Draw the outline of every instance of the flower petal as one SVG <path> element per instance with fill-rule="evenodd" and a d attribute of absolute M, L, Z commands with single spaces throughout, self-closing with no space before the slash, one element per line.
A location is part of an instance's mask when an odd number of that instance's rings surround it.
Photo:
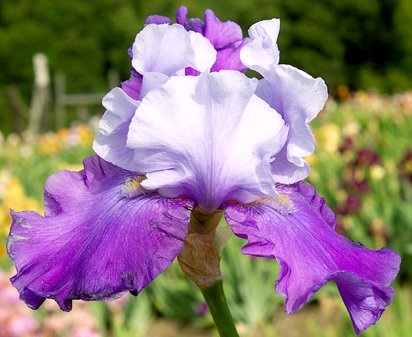
<path fill-rule="evenodd" d="M 140 102 L 133 99 L 120 88 L 113 88 L 103 99 L 103 106 L 107 109 L 99 123 L 99 130 L 94 141 L 93 146 L 94 151 L 103 159 L 125 169 L 132 170 L 136 169 L 133 160 L 134 150 L 130 149 L 126 147 L 127 134 L 129 129 L 130 122 Z"/>
<path fill-rule="evenodd" d="M 240 55 L 242 63 L 251 69 L 260 72 L 262 75 L 273 66 L 278 65 L 279 61 L 279 50 L 277 46 L 277 42 L 280 26 L 280 19 L 272 19 L 258 22 L 251 26 L 248 31 L 251 42 L 242 48 Z"/>
<path fill-rule="evenodd" d="M 137 35 L 132 48 L 132 64 L 134 71 L 143 76 L 142 82 L 139 94 L 140 99 L 143 97 L 151 90 L 159 87 L 167 81 L 170 76 L 179 75 L 184 75 L 184 69 L 189 67 L 199 71 L 205 71 L 210 69 L 213 65 L 216 59 L 216 51 L 208 40 L 200 34 L 192 31 L 186 31 L 185 28 L 178 24 L 149 24 Z M 139 82 L 139 78 L 135 79 L 132 71 L 132 78 L 125 84 L 131 86 L 133 90 Z"/>
<path fill-rule="evenodd" d="M 170 76 L 174 75 L 180 70 L 190 67 L 200 71 L 204 71 L 211 68 L 216 58 L 216 52 L 210 42 L 199 33 L 191 32 L 187 32 L 181 25 L 177 24 L 170 25 L 164 24 L 161 25 L 151 24 L 145 27 L 136 37 L 133 47 L 133 57 L 132 64 L 135 70 L 144 75 L 145 72 L 151 72 L 160 73 Z"/>
<path fill-rule="evenodd" d="M 212 44 L 215 48 L 217 50 L 224 48 L 237 42 L 242 41 L 243 37 L 242 31 L 240 26 L 234 22 L 230 21 L 222 22 L 215 14 L 211 9 L 206 9 L 204 16 L 204 35 Z"/>
<path fill-rule="evenodd" d="M 143 194 L 132 173 L 118 168 L 102 160 L 97 155 L 84 160 L 85 170 L 78 172 L 63 171 L 50 177 L 46 185 L 45 198 L 46 209 L 45 218 L 34 212 L 12 212 L 13 222 L 8 242 L 8 251 L 16 266 L 17 273 L 11 280 L 20 293 L 20 297 L 33 309 L 37 309 L 46 298 L 53 298 L 63 310 L 70 311 L 72 299 L 97 300 L 114 298 L 126 291 L 137 293 L 148 284 L 173 261 L 183 247 L 190 215 L 185 206 L 192 205 L 189 200 L 163 198 L 156 194 Z"/>
<path fill-rule="evenodd" d="M 261 198 L 258 202 L 248 205 L 226 204 L 225 217 L 237 236 L 248 239 L 248 243 L 241 251 L 248 255 L 276 258 L 282 268 L 275 289 L 286 298 L 285 310 L 288 314 L 293 313 L 303 306 L 317 290 L 330 280 L 335 281 L 351 317 L 356 332 L 359 333 L 377 321 L 393 296 L 393 289 L 389 287 L 399 270 L 400 256 L 392 250 L 384 248 L 378 251 L 373 251 L 349 240 L 334 231 L 334 214 L 316 193 L 313 187 L 305 183 L 298 183 L 290 186 L 282 185 L 277 186 L 280 198 Z"/>
<path fill-rule="evenodd" d="M 132 68 L 131 72 L 131 76 L 130 79 L 121 82 L 121 88 L 132 98 L 136 100 L 138 100 L 140 96 L 141 86 L 142 88 L 143 77 L 142 75 L 138 73 Z"/>
<path fill-rule="evenodd" d="M 265 73 L 265 78 L 258 83 L 257 95 L 263 99 L 272 107 L 278 111 L 282 116 L 289 128 L 288 138 L 286 144 L 286 151 L 282 151 L 276 158 L 272 165 L 272 170 L 277 182 L 288 184 L 294 183 L 307 177 L 310 171 L 309 166 L 302 157 L 308 156 L 312 154 L 314 150 L 314 139 L 308 124 L 319 112 L 323 108 L 328 96 L 326 85 L 321 78 L 314 78 L 302 71 L 289 65 L 281 65 L 272 67 L 269 71 Z"/>
<path fill-rule="evenodd" d="M 225 200 L 238 198 L 245 191 L 256 195 L 275 194 L 269 163 L 270 159 L 283 146 L 287 130 L 281 117 L 263 101 L 254 94 L 256 82 L 235 71 L 222 71 L 209 74 L 205 73 L 198 77 L 173 77 L 158 90 L 151 91 L 143 100 L 130 125 L 127 146 L 136 150 L 134 158 L 137 166 L 147 173 L 147 180 L 142 183 L 145 188 L 158 189 L 170 196 L 176 196 L 182 193 L 196 200 L 205 211 L 213 211 Z"/>
<path fill-rule="evenodd" d="M 200 33 L 203 35 L 203 27 L 204 27 L 203 23 L 199 18 L 187 19 L 188 10 L 186 6 L 180 6 L 177 11 L 176 14 L 176 22 L 181 25 L 184 26 L 187 31 L 192 31 Z"/>
<path fill-rule="evenodd" d="M 218 50 L 217 55 L 216 61 L 210 71 L 229 70 L 246 71 L 247 67 L 243 65 L 240 59 L 240 52 L 245 45 L 249 43 L 249 39 L 246 38 L 239 42 L 220 50 Z"/>
<path fill-rule="evenodd" d="M 147 17 L 145 21 L 145 25 L 152 24 L 170 24 L 171 22 L 170 18 L 166 17 L 167 16 L 155 15 L 151 15 Z"/>

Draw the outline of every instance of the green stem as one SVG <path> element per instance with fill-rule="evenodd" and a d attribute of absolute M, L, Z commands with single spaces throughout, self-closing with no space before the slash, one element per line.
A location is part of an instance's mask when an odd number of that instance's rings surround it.
<path fill-rule="evenodd" d="M 201 288 L 202 293 L 208 305 L 209 309 L 218 331 L 221 337 L 240 337 L 235 327 L 233 319 L 229 310 L 223 289 L 223 284 L 221 280 L 220 280 L 205 288 Z"/>

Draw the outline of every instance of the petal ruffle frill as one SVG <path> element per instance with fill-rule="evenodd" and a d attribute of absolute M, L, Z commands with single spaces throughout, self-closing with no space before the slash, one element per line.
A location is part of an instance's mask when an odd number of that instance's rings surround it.
<path fill-rule="evenodd" d="M 288 314 L 293 313 L 303 306 L 317 290 L 330 280 L 335 281 L 352 320 L 356 332 L 359 333 L 377 321 L 392 298 L 394 291 L 390 286 L 399 271 L 400 256 L 392 250 L 384 248 L 377 251 L 370 250 L 339 235 L 334 231 L 335 219 L 333 213 L 311 185 L 302 182 L 290 186 L 278 185 L 279 198 L 263 197 L 253 204 L 245 205 L 230 203 L 225 204 L 225 217 L 237 236 L 247 239 L 248 243 L 243 247 L 242 252 L 249 255 L 273 258 L 277 260 L 281 268 L 275 289 L 286 298 L 285 310 Z"/>
<path fill-rule="evenodd" d="M 130 79 L 122 83 L 122 88 L 127 92 L 129 96 L 135 99 L 141 99 L 145 96 L 147 92 L 161 85 L 167 81 L 170 76 L 183 75 L 186 68 L 191 68 L 201 72 L 209 70 L 215 62 L 217 53 L 211 43 L 205 37 L 198 33 L 191 31 L 186 31 L 180 24 L 148 24 L 136 37 L 131 49 L 132 63 L 132 70 Z"/>
<path fill-rule="evenodd" d="M 104 97 L 102 103 L 106 110 L 99 123 L 99 129 L 94 141 L 93 146 L 94 151 L 102 158 L 106 161 L 113 163 L 124 169 L 136 172 L 136 167 L 133 160 L 134 150 L 126 147 L 127 137 L 130 123 L 140 102 L 133 99 L 123 90 L 119 88 L 114 88 Z"/>
<path fill-rule="evenodd" d="M 16 266 L 17 274 L 10 280 L 20 293 L 20 297 L 30 308 L 37 309 L 47 297 L 55 299 L 61 309 L 67 311 L 71 310 L 73 299 L 98 300 L 115 298 L 127 290 L 135 294 L 147 285 L 172 262 L 182 249 L 187 232 L 190 213 L 186 207 L 192 205 L 190 200 L 174 199 L 165 199 L 156 194 L 143 194 L 136 177 L 130 172 L 118 168 L 102 160 L 97 155 L 84 160 L 84 170 L 79 172 L 62 171 L 48 179 L 45 190 L 45 218 L 34 212 L 12 212 L 13 221 L 8 243 L 8 251 Z"/>
<path fill-rule="evenodd" d="M 289 127 L 289 133 L 285 146 L 272 163 L 272 170 L 275 180 L 280 183 L 287 184 L 291 184 L 305 179 L 310 174 L 310 167 L 303 158 L 312 154 L 315 148 L 314 139 L 310 128 L 308 124 L 323 108 L 328 96 L 326 85 L 322 79 L 318 78 L 314 78 L 302 71 L 294 67 L 287 65 L 279 65 L 271 69 L 264 79 L 260 80 L 256 94 L 264 100 L 273 108 L 281 114 L 286 123 Z"/>

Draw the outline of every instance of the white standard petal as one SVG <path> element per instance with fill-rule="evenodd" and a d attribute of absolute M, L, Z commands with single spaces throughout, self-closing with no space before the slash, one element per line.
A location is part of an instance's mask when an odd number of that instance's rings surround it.
<path fill-rule="evenodd" d="M 290 184 L 306 178 L 310 174 L 310 169 L 303 157 L 311 155 L 314 150 L 314 139 L 308 124 L 321 110 L 326 102 L 328 96 L 326 84 L 321 78 L 314 78 L 302 71 L 289 65 L 281 65 L 272 67 L 265 75 L 265 78 L 258 83 L 257 95 L 266 101 L 269 105 L 280 113 L 289 127 L 289 132 L 285 147 L 276 157 L 272 165 L 272 170 L 275 176 L 276 181 L 286 184 Z"/>
<path fill-rule="evenodd" d="M 137 101 L 128 96 L 121 88 L 116 87 L 112 89 L 109 93 L 105 95 L 102 101 L 102 105 L 106 110 L 104 114 L 99 123 L 99 133 L 106 135 L 111 134 L 117 127 L 126 122 L 130 121 L 136 109 L 140 102 Z"/>
<path fill-rule="evenodd" d="M 116 165 L 124 169 L 135 171 L 136 168 L 133 162 L 133 156 L 134 150 L 130 149 L 126 147 L 126 140 L 130 122 L 140 102 L 130 98 L 121 88 L 114 88 L 102 99 L 103 106 L 107 109 L 99 123 L 99 129 L 94 141 L 93 146 L 94 151 L 103 159 Z"/>
<path fill-rule="evenodd" d="M 173 77 L 159 89 L 149 92 L 142 101 L 130 125 L 127 146 L 136 150 L 134 154 L 135 165 L 147 174 L 147 179 L 141 185 L 148 189 L 156 189 L 168 196 L 186 195 L 194 199 L 206 211 L 214 210 L 227 200 L 239 200 L 246 196 L 250 199 L 250 192 L 254 195 L 276 195 L 273 178 L 270 169 L 270 160 L 283 146 L 287 133 L 287 127 L 279 114 L 255 94 L 256 80 L 249 79 L 240 72 L 232 71 L 222 71 L 217 73 L 205 73 L 198 77 Z"/>
<path fill-rule="evenodd" d="M 242 63 L 251 69 L 259 72 L 263 75 L 269 68 L 279 63 L 279 50 L 277 44 L 277 40 L 280 27 L 280 19 L 272 19 L 258 22 L 251 26 L 248 31 L 250 37 L 252 41 L 243 47 L 240 52 L 240 56 Z"/>

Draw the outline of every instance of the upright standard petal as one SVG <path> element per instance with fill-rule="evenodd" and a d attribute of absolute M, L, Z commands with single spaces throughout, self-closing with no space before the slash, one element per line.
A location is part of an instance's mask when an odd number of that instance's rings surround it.
<path fill-rule="evenodd" d="M 309 175 L 310 171 L 309 166 L 303 158 L 312 154 L 314 150 L 314 139 L 308 124 L 319 112 L 323 108 L 328 96 L 327 88 L 324 82 L 321 78 L 314 78 L 302 71 L 289 65 L 280 65 L 271 68 L 259 83 L 257 91 L 257 95 L 263 99 L 272 107 L 278 111 L 282 116 L 289 128 L 288 138 L 285 144 L 285 148 L 278 154 L 272 164 L 272 171 L 277 182 L 287 184 L 291 184 L 304 179 Z"/>
<path fill-rule="evenodd" d="M 271 68 L 279 63 L 279 50 L 277 46 L 277 39 L 279 34 L 280 24 L 280 19 L 273 19 L 261 21 L 251 26 L 248 31 L 249 35 L 252 41 L 242 48 L 240 52 L 241 62 L 249 68 L 259 72 L 263 75 Z"/>
<path fill-rule="evenodd" d="M 16 266 L 17 273 L 11 280 L 20 293 L 20 297 L 33 309 L 37 309 L 46 298 L 54 298 L 62 310 L 70 311 L 72 299 L 98 300 L 115 298 L 127 290 L 136 294 L 150 282 L 173 261 L 182 248 L 186 236 L 190 213 L 185 207 L 192 205 L 189 200 L 163 198 L 156 194 L 145 194 L 140 185 L 141 178 L 93 156 L 84 161 L 84 170 L 79 172 L 62 171 L 50 177 L 45 187 L 45 217 L 30 211 L 16 213 L 12 211 L 13 221 L 7 245 L 8 251 Z"/>
<path fill-rule="evenodd" d="M 171 25 L 165 24 L 158 25 L 154 24 L 149 24 L 137 35 L 132 48 L 133 55 L 132 64 L 133 68 L 139 73 L 143 75 L 143 81 L 140 96 L 141 98 L 150 90 L 157 87 L 166 82 L 169 76 L 178 75 L 179 71 L 184 73 L 184 69 L 189 67 L 201 72 L 205 71 L 211 68 L 216 59 L 216 51 L 208 40 L 200 34 L 191 31 L 187 32 L 181 25 L 175 24 Z"/>
<path fill-rule="evenodd" d="M 102 118 L 99 123 L 99 129 L 93 144 L 94 151 L 103 159 L 116 165 L 128 170 L 132 170 L 136 169 L 133 160 L 134 150 L 126 148 L 126 141 L 130 122 L 140 102 L 133 99 L 120 88 L 114 88 L 104 97 L 102 102 L 106 110 Z"/>
<path fill-rule="evenodd" d="M 187 195 L 196 201 L 204 211 L 213 211 L 225 201 L 231 199 L 247 202 L 251 201 L 251 195 L 276 195 L 270 170 L 270 160 L 283 145 L 287 130 L 280 115 L 254 94 L 256 82 L 235 71 L 222 71 L 218 73 L 203 74 L 198 77 L 174 77 L 159 89 L 151 91 L 143 100 L 130 125 L 127 146 L 136 150 L 134 158 L 136 165 L 146 173 L 148 179 L 141 183 L 146 189 L 156 189 L 168 196 Z"/>
<path fill-rule="evenodd" d="M 289 128 L 288 138 L 285 144 L 285 148 L 278 154 L 273 162 L 272 169 L 275 180 L 280 183 L 291 184 L 305 179 L 310 174 L 310 167 L 303 158 L 312 154 L 314 150 L 314 139 L 308 124 L 319 112 L 323 107 L 328 97 L 326 85 L 321 78 L 314 78 L 299 69 L 286 65 L 279 65 L 279 52 L 276 41 L 279 33 L 280 21 L 275 19 L 258 22 L 249 28 L 249 36 L 253 41 L 242 48 L 240 56 L 243 63 L 251 69 L 259 72 L 264 78 L 259 83 L 257 94 L 281 114 Z"/>
<path fill-rule="evenodd" d="M 377 321 L 392 298 L 394 291 L 390 286 L 399 271 L 400 256 L 392 250 L 384 248 L 378 251 L 372 251 L 337 234 L 334 229 L 335 221 L 333 212 L 328 208 L 323 199 L 318 196 L 314 188 L 308 184 L 302 182 L 290 186 L 278 185 L 279 198 L 262 197 L 252 205 L 226 204 L 225 217 L 237 236 L 247 239 L 248 243 L 241 251 L 246 254 L 277 259 L 281 269 L 275 289 L 286 298 L 285 310 L 288 314 L 293 313 L 303 306 L 317 290 L 330 280 L 335 281 L 352 320 L 356 332 L 359 333 Z"/>

